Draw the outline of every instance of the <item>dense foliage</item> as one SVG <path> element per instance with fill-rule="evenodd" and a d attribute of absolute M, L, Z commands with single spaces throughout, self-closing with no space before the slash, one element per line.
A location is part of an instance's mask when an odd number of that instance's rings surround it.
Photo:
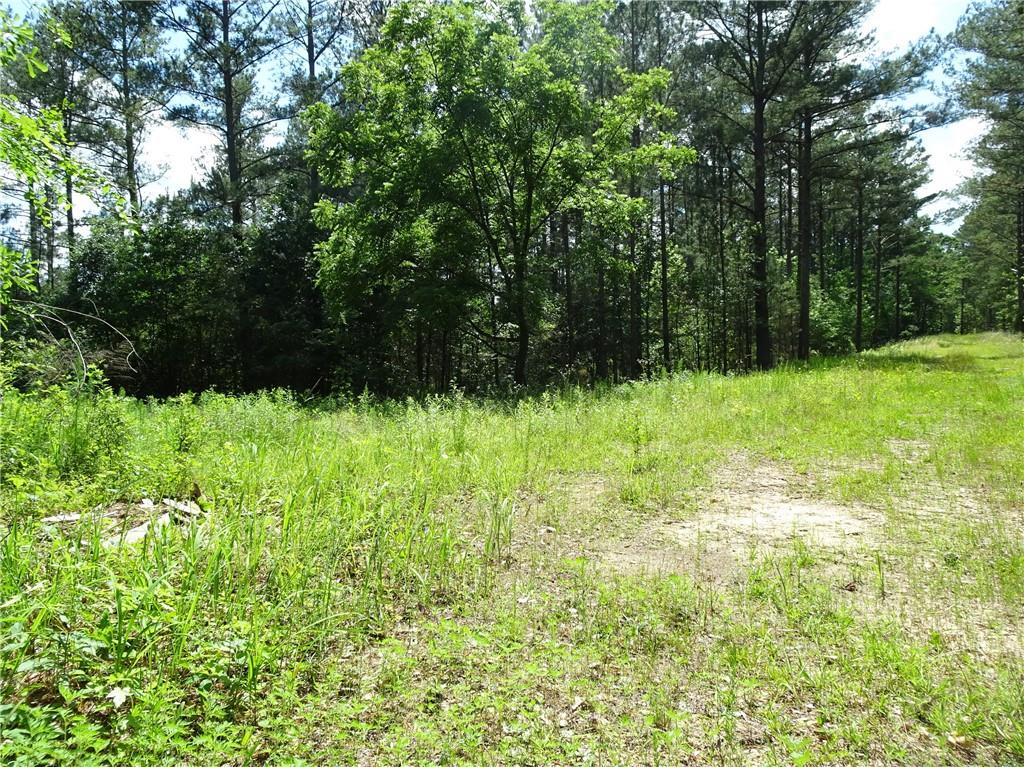
<path fill-rule="evenodd" d="M 1013 61 L 995 48 L 1019 34 L 1013 2 L 986 5 L 965 20 L 957 39 L 978 54 L 962 79 L 963 103 L 992 117 L 995 127 L 978 154 L 999 170 L 974 182 L 979 198 L 964 226 L 964 247 L 932 232 L 919 192 L 928 175 L 916 133 L 946 116 L 914 107 L 909 99 L 937 63 L 937 41 L 926 39 L 903 54 L 878 58 L 864 20 L 872 4 L 807 2 L 447 4 L 354 0 L 337 8 L 322 0 L 154 3 L 60 0 L 44 6 L 31 21 L 47 78 L 33 78 L 13 59 L 4 64 L 10 103 L 59 127 L 60 150 L 98 168 L 125 199 L 129 220 L 77 204 L 72 174 L 54 165 L 49 180 L 21 179 L 12 215 L 22 208 L 25 189 L 35 202 L 26 227 L 13 219 L 9 239 L 32 265 L 49 309 L 43 323 L 14 323 L 13 337 L 57 339 L 131 392 L 163 395 L 212 387 L 243 392 L 269 387 L 404 394 L 457 388 L 482 391 L 637 378 L 665 369 L 745 370 L 861 348 L 920 333 L 1007 326 L 1020 321 L 1019 244 L 1014 245 L 1013 118 L 1019 97 L 993 90 Z M 216 140 L 216 154 L 193 185 L 168 197 L 150 192 L 160 169 L 145 167 L 143 149 L 158 121 L 170 121 Z"/>
<path fill-rule="evenodd" d="M 963 107 L 987 119 L 989 131 L 972 151 L 981 172 L 964 185 L 969 200 L 967 214 L 959 233 L 966 265 L 967 301 L 964 309 L 967 327 L 999 327 L 1024 332 L 1024 57 L 1024 3 L 1020 0 L 998 0 L 992 3 L 975 5 L 961 23 L 955 37 L 968 56 L 957 86 Z"/>
<path fill-rule="evenodd" d="M 638 175 L 656 167 L 665 175 L 695 158 L 692 150 L 674 145 L 674 136 L 658 133 L 642 146 L 635 138 L 641 122 L 654 130 L 673 115 L 658 99 L 670 77 L 664 68 L 637 75 L 615 66 L 614 38 L 603 27 L 604 6 L 551 3 L 540 6 L 540 27 L 526 46 L 519 30 L 530 22 L 520 14 L 492 20 L 468 5 L 407 4 L 392 14 L 379 42 L 345 71 L 345 112 L 321 110 L 313 114 L 313 150 L 321 159 L 325 181 L 336 187 L 358 183 L 358 197 L 348 204 L 321 204 L 319 218 L 332 235 L 320 248 L 323 284 L 337 297 L 338 314 L 371 324 L 378 338 L 365 340 L 368 354 L 378 355 L 389 346 L 401 350 L 403 335 L 416 336 L 419 381 L 430 375 L 422 350 L 425 332 L 455 333 L 470 328 L 479 340 L 477 362 L 512 360 L 515 384 L 525 385 L 533 337 L 545 336 L 545 316 L 558 302 L 552 274 L 569 267 L 541 242 L 553 217 L 577 214 L 602 219 L 607 236 L 622 236 L 644 216 L 635 196 L 618 192 L 614 183 L 617 173 Z M 616 84 L 607 97 L 586 87 L 593 78 Z M 367 376 L 384 365 L 370 363 Z"/>
<path fill-rule="evenodd" d="M 67 202 L 74 184 L 93 175 L 70 154 L 59 104 L 40 108 L 19 98 L 5 88 L 0 93 L 0 168 L 4 169 L 9 192 L 23 197 L 33 221 L 50 215 L 53 201 Z M 6 12 L 0 11 L 0 65 L 13 79 L 32 80 L 47 72 L 48 67 L 34 42 L 32 29 L 11 19 Z M 25 299 L 35 291 L 35 269 L 22 250 L 4 243 L 0 247 L 0 340 L 13 311 L 24 315 Z M 50 28 L 50 46 L 66 49 L 70 44 L 60 27 Z M 54 192 L 52 185 L 62 178 L 66 181 L 67 198 Z"/>
<path fill-rule="evenodd" d="M 924 333 L 1024 326 L 1024 184 L 1021 73 L 1023 0 L 975 5 L 957 30 L 959 106 L 989 120 L 959 239 L 937 235 L 923 212 L 927 162 L 915 134 L 948 118 L 910 103 L 942 53 L 934 39 L 879 57 L 864 26 L 871 3 L 403 0 L 47 0 L 23 23 L 0 14 L 0 164 L 9 201 L 0 274 L 0 764 L 18 767 L 537 764 L 1009 764 L 1024 761 L 1020 608 L 1024 594 L 1024 347 L 1006 332 L 903 340 Z M 145 149 L 172 122 L 216 147 L 190 188 L 156 195 Z M 728 374 L 796 362 L 755 376 Z"/>

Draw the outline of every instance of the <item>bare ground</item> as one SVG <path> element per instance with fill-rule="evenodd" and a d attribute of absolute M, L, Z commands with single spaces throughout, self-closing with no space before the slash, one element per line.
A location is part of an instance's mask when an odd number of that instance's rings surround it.
<path fill-rule="evenodd" d="M 627 534 L 603 535 L 599 526 L 595 535 L 580 537 L 542 524 L 534 528 L 533 542 L 560 556 L 583 556 L 610 574 L 637 575 L 684 574 L 710 586 L 738 584 L 746 578 L 752 564 L 769 555 L 793 553 L 801 545 L 813 554 L 819 575 L 833 583 L 842 602 L 855 614 L 892 617 L 920 638 L 937 637 L 974 655 L 992 656 L 1007 652 L 1024 658 L 1024 605 L 1012 615 L 995 600 L 946 593 L 936 579 L 943 571 L 945 552 L 911 547 L 900 551 L 900 538 L 947 525 L 956 518 L 985 519 L 986 505 L 975 493 L 959 487 L 928 486 L 921 498 L 901 504 L 897 510 L 834 502 L 814 496 L 808 478 L 789 470 L 783 465 L 736 452 L 717 469 L 709 489 L 697 499 L 696 512 L 677 520 L 660 516 L 642 522 Z M 568 513 L 588 514 L 615 494 L 602 478 L 587 475 L 562 488 Z M 913 461 L 926 453 L 925 447 L 915 445 Z"/>
<path fill-rule="evenodd" d="M 635 538 L 608 543 L 600 549 L 598 558 L 607 566 L 623 572 L 661 572 L 682 571 L 716 581 L 727 581 L 737 576 L 752 553 L 790 546 L 797 539 L 838 552 L 859 547 L 878 534 L 886 521 L 883 513 L 861 505 L 841 505 L 813 497 L 806 486 L 807 480 L 774 463 L 737 453 L 730 457 L 715 473 L 710 490 L 697 501 L 698 513 L 681 520 L 660 520 L 646 524 Z"/>

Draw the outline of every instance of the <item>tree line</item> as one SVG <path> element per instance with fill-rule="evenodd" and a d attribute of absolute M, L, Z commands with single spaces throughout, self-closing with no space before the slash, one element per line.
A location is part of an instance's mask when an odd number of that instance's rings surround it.
<path fill-rule="evenodd" d="M 1004 326 L 1010 322 L 1014 274 L 1020 325 L 1024 213 L 1017 213 L 1017 272 L 1000 266 L 1010 253 L 998 234 L 1013 233 L 1007 208 L 1021 95 L 992 93 L 1014 61 L 998 44 L 1020 38 L 1019 0 L 981 5 L 962 22 L 955 41 L 977 54 L 957 82 L 960 107 L 985 111 L 995 127 L 978 151 L 1004 169 L 971 182 L 978 193 L 959 240 L 934 233 L 919 192 L 928 171 L 917 133 L 950 118 L 950 112 L 913 105 L 945 47 L 930 37 L 898 55 L 878 56 L 865 22 L 872 3 L 742 2 L 431 3 L 415 0 L 190 0 L 151 3 L 76 0 L 47 4 L 32 21 L 45 77 L 7 67 L 7 90 L 31 109 L 58 111 L 67 150 L 89 161 L 124 199 L 119 207 L 83 216 L 71 183 L 7 184 L 11 217 L 27 209 L 29 221 L 11 228 L 10 237 L 34 265 L 47 316 L 15 326 L 7 337 L 73 334 L 73 343 L 104 365 L 112 381 L 135 393 L 163 395 L 185 390 L 344 389 L 391 395 L 461 388 L 472 392 L 633 379 L 667 370 L 745 371 L 873 346 L 917 334 Z M 149 195 L 158 169 L 146 167 L 144 147 L 161 120 L 214 137 L 217 153 L 198 181 L 173 195 Z"/>
<path fill-rule="evenodd" d="M 964 54 L 963 65 L 958 68 L 955 86 L 961 104 L 986 120 L 987 132 L 971 151 L 979 172 L 962 186 L 967 200 L 963 223 L 958 233 L 963 260 L 972 267 L 964 274 L 964 292 L 970 297 L 963 309 L 968 326 L 1008 328 L 1024 334 L 1024 0 L 1003 0 L 979 7 L 960 21 L 955 38 Z"/>

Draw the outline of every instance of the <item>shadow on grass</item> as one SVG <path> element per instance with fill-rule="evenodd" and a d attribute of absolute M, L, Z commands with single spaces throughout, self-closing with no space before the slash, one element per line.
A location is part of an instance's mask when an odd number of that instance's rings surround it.
<path fill-rule="evenodd" d="M 1024 359 L 1024 354 L 1004 354 L 1000 355 L 981 355 L 977 358 L 990 361 L 1003 361 L 1008 360 L 1019 361 Z"/>
<path fill-rule="evenodd" d="M 980 370 L 979 359 L 976 355 L 961 353 L 941 355 L 932 355 L 916 353 L 880 354 L 865 354 L 826 358 L 815 360 L 801 369 L 828 370 L 838 368 L 852 368 L 869 371 L 886 371 L 905 370 L 909 368 L 950 372 L 974 372 Z"/>

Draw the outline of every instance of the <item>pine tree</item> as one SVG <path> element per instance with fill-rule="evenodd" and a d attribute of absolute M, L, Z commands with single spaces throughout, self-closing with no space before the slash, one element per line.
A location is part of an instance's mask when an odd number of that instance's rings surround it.
<path fill-rule="evenodd" d="M 142 189 L 148 179 L 141 158 L 146 131 L 164 108 L 169 94 L 161 71 L 162 41 L 157 21 L 158 3 L 120 0 L 91 0 L 71 5 L 68 23 L 75 57 L 89 73 L 93 84 L 88 95 L 88 120 L 92 129 L 88 141 L 89 147 L 100 159 L 100 165 L 108 170 L 108 175 L 126 195 L 132 215 L 138 216 L 142 207 Z"/>
<path fill-rule="evenodd" d="M 285 118 L 274 99 L 265 95 L 260 86 L 260 68 L 289 41 L 276 28 L 278 3 L 258 0 L 184 0 L 162 14 L 163 26 L 187 40 L 184 52 L 173 60 L 170 70 L 173 84 L 187 101 L 172 106 L 169 113 L 172 119 L 197 128 L 214 132 L 219 139 L 223 170 L 212 178 L 219 197 L 230 212 L 230 222 L 238 237 L 247 218 L 252 218 L 258 184 L 278 153 L 263 142 L 272 126 Z"/>
<path fill-rule="evenodd" d="M 993 243 L 1003 239 L 1013 243 L 1008 259 L 1012 276 L 1013 328 L 1024 333 L 1024 56 L 1024 0 L 999 0 L 988 5 L 973 6 L 971 11 L 962 21 L 954 37 L 962 48 L 979 55 L 967 60 L 964 73 L 958 81 L 958 92 L 963 106 L 987 117 L 992 127 L 975 152 L 976 159 L 992 177 L 978 181 L 971 189 L 980 195 L 975 204 L 976 215 L 968 218 L 965 228 L 978 258 L 986 252 L 985 242 Z M 994 215 L 986 196 L 998 200 L 1006 215 Z M 991 248 L 991 257 L 1001 258 L 1002 248 Z M 991 237 L 983 234 L 985 226 L 995 227 Z"/>

